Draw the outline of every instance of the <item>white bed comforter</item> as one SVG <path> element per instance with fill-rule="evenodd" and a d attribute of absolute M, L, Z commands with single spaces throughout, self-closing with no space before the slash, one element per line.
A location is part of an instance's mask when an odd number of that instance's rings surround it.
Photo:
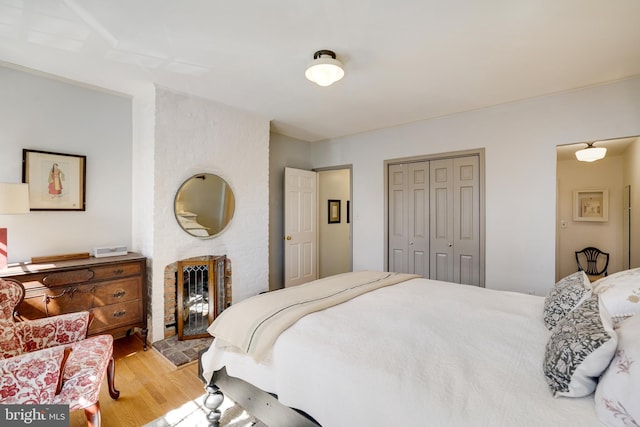
<path fill-rule="evenodd" d="M 259 364 L 248 356 L 223 350 L 212 346 L 203 357 L 205 376 L 208 380 L 214 371 L 226 366 L 228 374 L 245 380 L 264 390 L 277 394 L 283 404 L 303 410 L 315 418 L 323 427 L 352 426 L 603 426 L 596 418 L 592 396 L 581 398 L 553 398 L 542 373 L 544 350 L 549 334 L 542 321 L 543 298 L 523 294 L 497 291 L 424 279 L 412 280 L 374 291 L 328 309 L 307 315 L 281 334 L 268 357 Z"/>
<path fill-rule="evenodd" d="M 251 356 L 258 362 L 271 350 L 274 343 L 281 333 L 301 318 L 311 313 L 331 307 L 381 287 L 390 286 L 419 276 L 416 275 L 396 273 L 368 271 L 355 272 L 335 275 L 275 292 L 265 293 L 242 301 L 234 305 L 232 309 L 223 311 L 206 331 L 216 338 L 216 347 L 232 347 Z"/>

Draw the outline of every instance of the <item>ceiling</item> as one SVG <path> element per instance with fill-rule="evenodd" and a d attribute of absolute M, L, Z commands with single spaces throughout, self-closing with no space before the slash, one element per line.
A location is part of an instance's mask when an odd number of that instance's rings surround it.
<path fill-rule="evenodd" d="M 327 0 L 321 1 L 283 0 L 0 0 L 0 61 L 130 95 L 152 82 L 167 88 L 220 102 L 271 120 L 272 131 L 307 141 L 317 141 L 612 81 L 640 75 L 640 0 L 393 0 Z M 306 80 L 303 73 L 316 50 L 333 49 L 345 67 L 345 78 L 330 87 L 320 87 Z"/>

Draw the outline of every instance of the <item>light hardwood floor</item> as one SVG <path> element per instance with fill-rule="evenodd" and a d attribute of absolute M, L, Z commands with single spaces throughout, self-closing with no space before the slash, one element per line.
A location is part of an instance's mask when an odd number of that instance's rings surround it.
<path fill-rule="evenodd" d="M 142 426 L 194 399 L 204 394 L 204 385 L 197 377 L 197 361 L 183 367 L 177 368 L 149 345 L 147 351 L 143 351 L 141 341 L 138 336 L 133 335 L 114 340 L 115 374 L 115 386 L 121 392 L 118 400 L 111 400 L 104 380 L 99 399 L 101 409 L 102 427 L 137 427 Z M 85 427 L 87 423 L 83 410 L 77 410 L 70 413 L 70 427 Z"/>

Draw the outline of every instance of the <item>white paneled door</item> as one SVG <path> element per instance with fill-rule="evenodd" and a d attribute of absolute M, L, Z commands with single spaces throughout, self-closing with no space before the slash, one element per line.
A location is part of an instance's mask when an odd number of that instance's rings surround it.
<path fill-rule="evenodd" d="M 285 222 L 284 226 L 285 234 L 285 256 L 284 283 L 285 287 L 302 284 L 317 278 L 317 178 L 316 172 L 290 168 L 285 168 Z"/>

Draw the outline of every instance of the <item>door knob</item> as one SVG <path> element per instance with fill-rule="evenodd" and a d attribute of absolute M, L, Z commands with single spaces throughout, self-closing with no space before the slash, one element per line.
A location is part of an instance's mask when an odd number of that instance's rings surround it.
<path fill-rule="evenodd" d="M 448 246 L 451 247 L 454 245 L 451 243 L 449 243 Z"/>
<path fill-rule="evenodd" d="M 293 238 L 289 235 L 287 235 L 286 237 L 285 235 L 285 240 L 290 240 Z"/>

